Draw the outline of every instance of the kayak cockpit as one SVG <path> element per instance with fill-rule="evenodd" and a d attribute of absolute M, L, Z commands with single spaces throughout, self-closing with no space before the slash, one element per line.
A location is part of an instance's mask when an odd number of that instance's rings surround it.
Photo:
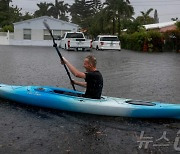
<path fill-rule="evenodd" d="M 72 91 L 67 89 L 56 88 L 58 89 L 54 88 L 49 88 L 40 87 L 33 89 L 36 91 L 48 93 L 58 94 L 72 96 L 80 97 L 84 97 L 84 93 L 76 91 Z"/>
<path fill-rule="evenodd" d="M 35 91 L 54 94 L 60 95 L 64 95 L 77 97 L 81 97 L 85 98 L 85 96 L 84 92 L 76 91 L 63 88 L 58 88 L 44 87 L 38 87 L 34 88 Z M 103 97 L 100 98 L 103 100 L 105 100 L 105 98 Z M 96 100 L 95 98 L 94 100 Z"/>
<path fill-rule="evenodd" d="M 58 94 L 62 94 L 72 96 L 80 97 L 84 97 L 84 94 L 82 93 L 78 93 L 69 91 L 57 90 L 53 90 L 54 93 Z"/>

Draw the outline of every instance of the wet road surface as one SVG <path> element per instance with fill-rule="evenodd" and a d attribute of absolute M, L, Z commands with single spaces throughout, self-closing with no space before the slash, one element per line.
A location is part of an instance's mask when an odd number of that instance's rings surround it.
<path fill-rule="evenodd" d="M 180 150 L 180 143 L 178 143 L 178 132 L 180 129 L 180 121 L 171 119 L 137 119 L 118 117 L 112 117 L 100 116 L 77 113 L 47 109 L 22 105 L 0 99 L 0 153 L 25 153 L 33 154 L 40 153 L 44 154 L 79 153 L 91 154 L 98 153 L 110 153 L 114 154 L 119 153 L 133 153 L 137 154 L 152 153 L 178 153 Z M 104 76 L 104 84 L 103 95 L 118 97 L 131 98 L 140 100 L 157 101 L 180 104 L 180 55 L 176 53 L 146 53 L 129 51 L 125 50 L 119 51 L 104 51 L 80 52 L 66 51 L 62 50 L 61 53 L 65 57 L 80 70 L 85 70 L 82 66 L 84 57 L 90 54 L 94 54 L 97 58 L 98 64 L 98 68 Z M 60 63 L 58 55 L 53 47 L 29 47 L 7 46 L 0 46 L 0 83 L 19 85 L 48 85 L 71 88 L 71 86 L 64 68 Z M 151 137 L 143 143 L 140 139 L 140 134 L 144 132 L 144 137 Z M 76 86 L 79 91 L 83 89 Z M 141 143 L 144 145 L 141 147 Z"/>

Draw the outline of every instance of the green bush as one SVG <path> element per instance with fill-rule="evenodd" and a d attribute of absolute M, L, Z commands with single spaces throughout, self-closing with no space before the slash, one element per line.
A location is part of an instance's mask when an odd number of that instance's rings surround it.
<path fill-rule="evenodd" d="M 122 48 L 128 49 L 131 50 L 141 51 L 143 48 L 143 44 L 146 37 L 146 33 L 144 32 L 136 32 L 132 34 L 125 34 L 121 36 L 120 37 Z"/>
<path fill-rule="evenodd" d="M 151 51 L 149 52 L 156 51 L 162 51 L 163 42 L 162 38 L 162 34 L 156 31 L 142 31 L 140 32 L 136 32 L 132 34 L 124 34 L 120 36 L 121 43 L 122 47 L 123 48 L 131 50 L 139 51 L 143 51 L 145 50 L 145 46 L 147 47 L 147 51 Z"/>
<path fill-rule="evenodd" d="M 14 29 L 12 25 L 6 25 L 4 26 L 3 26 L 1 31 L 4 32 L 9 32 L 7 31 L 12 32 L 14 31 Z"/>
<path fill-rule="evenodd" d="M 177 21 L 176 26 L 179 31 L 180 29 L 180 21 Z"/>
<path fill-rule="evenodd" d="M 151 51 L 162 51 L 163 43 L 163 38 L 162 40 L 163 36 L 161 33 L 160 33 L 156 31 L 149 31 L 147 34 L 147 38 L 149 39 L 148 44 L 148 50 Z"/>
<path fill-rule="evenodd" d="M 178 53 L 180 50 L 180 29 L 175 30 L 167 31 L 168 32 L 164 33 L 165 46 L 165 50 L 177 51 Z"/>

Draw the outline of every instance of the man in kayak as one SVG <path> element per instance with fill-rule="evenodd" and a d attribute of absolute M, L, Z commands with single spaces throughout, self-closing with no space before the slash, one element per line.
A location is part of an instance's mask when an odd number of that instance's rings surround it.
<path fill-rule="evenodd" d="M 101 97 L 102 90 L 103 86 L 103 78 L 101 74 L 96 68 L 96 66 L 97 62 L 95 57 L 91 55 L 89 55 L 84 59 L 84 63 L 83 65 L 86 70 L 86 72 L 85 73 L 80 71 L 71 64 L 68 60 L 63 57 L 63 62 L 60 63 L 65 64 L 67 64 L 66 65 L 74 76 L 76 77 L 85 79 L 85 82 L 82 82 L 74 80 L 71 82 L 73 82 L 72 84 L 78 85 L 86 88 L 85 97 L 90 98 L 96 99 L 100 99 Z"/>

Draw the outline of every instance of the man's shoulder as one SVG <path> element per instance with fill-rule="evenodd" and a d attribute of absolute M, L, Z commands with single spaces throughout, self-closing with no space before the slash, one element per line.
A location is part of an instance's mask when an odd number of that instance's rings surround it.
<path fill-rule="evenodd" d="M 96 71 L 86 72 L 86 74 L 93 74 L 91 75 L 101 74 L 99 70 L 94 70 Z"/>

